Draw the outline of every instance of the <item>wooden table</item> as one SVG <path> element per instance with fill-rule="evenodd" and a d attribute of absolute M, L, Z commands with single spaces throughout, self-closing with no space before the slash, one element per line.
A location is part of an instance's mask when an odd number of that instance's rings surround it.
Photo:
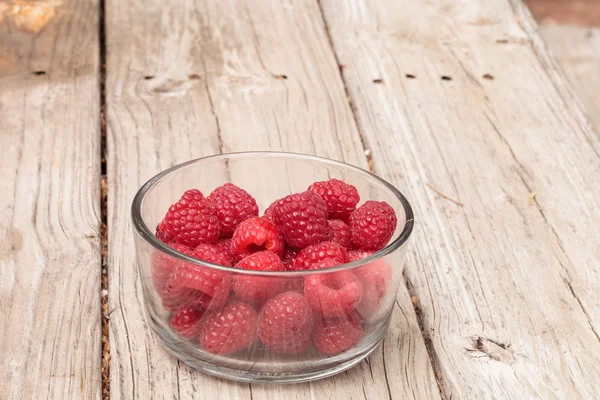
<path fill-rule="evenodd" d="M 141 399 L 179 398 L 236 399 L 397 399 L 600 398 L 600 136 L 592 130 L 577 99 L 538 35 L 535 23 L 520 0 L 457 1 L 209 0 L 59 0 L 45 3 L 0 2 L 0 137 L 1 157 L 0 196 L 0 399 L 84 398 Z M 291 386 L 241 385 L 203 375 L 176 361 L 158 346 L 144 321 L 129 213 L 130 202 L 141 184 L 158 172 L 183 161 L 217 153 L 260 149 L 285 150 L 326 156 L 370 169 L 399 187 L 413 204 L 417 221 L 390 330 L 384 342 L 366 362 L 331 379 Z"/>

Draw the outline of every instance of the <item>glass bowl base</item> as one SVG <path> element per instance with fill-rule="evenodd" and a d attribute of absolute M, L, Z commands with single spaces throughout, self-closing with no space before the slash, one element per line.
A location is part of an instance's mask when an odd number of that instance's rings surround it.
<path fill-rule="evenodd" d="M 221 378 L 240 382 L 275 383 L 298 383 L 322 379 L 335 375 L 351 368 L 359 363 L 372 353 L 382 341 L 385 335 L 387 324 L 374 335 L 368 343 L 362 342 L 356 347 L 336 356 L 318 360 L 275 362 L 271 360 L 247 362 L 225 356 L 217 356 L 207 353 L 188 343 L 184 343 L 171 332 L 165 329 L 153 318 L 149 318 L 150 325 L 161 345 L 171 354 L 186 364 L 202 372 Z M 288 371 L 291 367 L 295 371 Z"/>

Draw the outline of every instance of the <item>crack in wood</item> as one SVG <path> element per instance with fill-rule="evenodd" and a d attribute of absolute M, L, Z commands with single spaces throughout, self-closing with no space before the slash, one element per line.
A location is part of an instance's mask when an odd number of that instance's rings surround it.
<path fill-rule="evenodd" d="M 574 289 L 570 282 L 566 279 L 563 278 L 563 279 L 569 290 L 572 296 L 574 297 L 585 316 L 590 327 L 597 340 L 600 342 L 600 335 L 596 329 L 592 322 L 592 319 L 586 308 Z"/>
<path fill-rule="evenodd" d="M 426 348 L 440 396 L 443 399 L 452 399 L 452 393 L 447 393 L 449 392 L 445 387 L 445 383 L 442 370 L 442 365 L 436 350 L 430 333 L 425 327 L 424 317 L 418 300 L 414 293 L 414 286 L 407 274 L 404 270 L 402 274 L 405 285 L 411 299 L 414 309 L 418 325 Z"/>

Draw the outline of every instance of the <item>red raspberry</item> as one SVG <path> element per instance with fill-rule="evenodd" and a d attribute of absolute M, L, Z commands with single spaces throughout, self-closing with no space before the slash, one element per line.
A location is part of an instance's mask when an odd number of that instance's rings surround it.
<path fill-rule="evenodd" d="M 356 309 L 362 318 L 367 320 L 374 316 L 380 308 L 384 298 L 391 284 L 392 275 L 392 271 L 389 265 L 381 258 L 363 266 L 357 268 L 353 271 L 362 284 L 363 288 L 363 293 L 362 298 Z M 359 260 L 373 254 L 373 251 L 365 251 L 357 250 L 348 252 L 348 257 L 350 262 Z"/>
<path fill-rule="evenodd" d="M 156 231 L 155 236 L 164 243 L 167 244 L 171 243 L 175 240 L 174 239 L 171 235 L 166 234 L 160 227 L 160 223 L 156 228 Z"/>
<path fill-rule="evenodd" d="M 375 253 L 371 251 L 357 250 L 352 250 L 347 252 L 348 258 L 348 262 L 353 262 L 364 258 L 370 255 L 374 254 Z"/>
<path fill-rule="evenodd" d="M 371 201 L 367 201 L 350 215 L 350 227 L 352 244 L 357 248 L 364 250 L 378 250 L 384 247 L 388 242 L 392 236 L 395 230 L 397 222 L 396 216 L 392 207 L 385 202 Z"/>
<path fill-rule="evenodd" d="M 276 277 L 266 277 L 247 275 L 241 273 L 234 276 L 233 288 L 236 296 L 240 300 L 256 304 L 261 304 L 281 291 L 283 281 Z M 240 261 L 235 267 L 241 269 L 248 270 L 271 271 L 285 271 L 285 267 L 279 257 L 275 254 L 269 251 L 262 251 L 251 254 Z"/>
<path fill-rule="evenodd" d="M 281 292 L 296 291 L 294 292 L 304 293 L 304 279 L 300 277 L 289 277 L 291 278 L 286 278 L 282 279 L 282 287 Z"/>
<path fill-rule="evenodd" d="M 214 245 L 215 246 L 221 250 L 223 255 L 225 256 L 228 262 L 227 266 L 233 265 L 235 261 L 233 253 L 231 251 L 231 239 L 229 238 L 222 238 L 215 242 Z"/>
<path fill-rule="evenodd" d="M 208 267 L 204 267 L 189 263 L 181 263 L 172 272 L 169 280 L 167 284 L 167 292 L 171 299 L 177 304 L 181 306 L 200 306 L 212 310 L 222 307 L 228 299 L 231 288 L 231 279 L 229 275 L 221 271 Z M 207 262 L 227 266 L 231 266 L 226 256 L 221 249 L 213 245 L 204 244 L 198 246 L 192 251 L 191 256 Z"/>
<path fill-rule="evenodd" d="M 346 251 L 343 247 L 336 243 L 330 242 L 321 242 L 321 243 L 307 247 L 298 253 L 298 255 L 289 269 L 294 270 L 298 270 L 321 269 L 343 264 L 347 262 L 347 256 Z"/>
<path fill-rule="evenodd" d="M 276 225 L 275 220 L 273 214 L 273 210 L 278 200 L 276 200 L 268 206 L 266 210 L 264 212 L 262 218 Z"/>
<path fill-rule="evenodd" d="M 152 279 L 156 291 L 162 299 L 164 309 L 177 310 L 177 303 L 171 299 L 167 292 L 167 284 L 170 277 L 171 273 L 178 265 L 183 262 L 160 251 L 156 250 L 153 254 L 151 265 L 152 265 L 151 271 Z M 170 243 L 169 246 L 179 252 L 189 255 L 191 255 L 192 250 L 186 246 L 175 243 Z"/>
<path fill-rule="evenodd" d="M 284 248 L 284 244 L 277 228 L 270 222 L 262 218 L 257 217 L 248 219 L 239 224 L 233 235 L 231 245 L 231 250 L 237 260 L 240 260 L 252 253 L 259 251 L 267 250 L 281 256 Z"/>
<path fill-rule="evenodd" d="M 314 332 L 312 336 L 312 342 L 319 352 L 326 355 L 335 355 L 348 350 L 356 345 L 360 340 L 363 334 L 362 321 L 355 311 L 348 315 L 335 318 L 325 319 L 317 318 L 315 323 Z"/>
<path fill-rule="evenodd" d="M 332 242 L 337 243 L 346 248 L 348 248 L 350 244 L 350 230 L 347 224 L 341 220 L 336 219 L 332 219 L 328 221 L 329 235 L 328 240 Z"/>
<path fill-rule="evenodd" d="M 219 220 L 221 229 L 220 233 L 222 237 L 230 237 L 239 223 L 249 218 L 258 216 L 258 206 L 254 198 L 246 191 L 230 183 L 226 184 L 217 188 L 208 196 L 207 200 L 215 212 Z"/>
<path fill-rule="evenodd" d="M 333 273 L 314 275 L 310 275 L 305 278 L 304 292 L 309 303 L 314 310 L 325 317 L 332 317 L 346 314 L 353 310 L 361 300 L 362 290 L 361 284 L 357 277 L 351 272 L 347 271 L 341 271 Z"/>
<path fill-rule="evenodd" d="M 191 256 L 200 260 L 228 267 L 232 266 L 232 263 L 230 262 L 228 253 L 221 247 L 216 245 L 206 244 L 201 244 L 192 251 Z"/>
<path fill-rule="evenodd" d="M 328 227 L 327 224 L 327 208 L 322 198 L 318 194 L 307 191 L 305 192 L 289 195 L 279 200 L 274 207 L 273 212 L 273 216 L 284 240 L 289 246 L 301 249 L 307 246 L 318 243 L 326 239 Z"/>
<path fill-rule="evenodd" d="M 279 200 L 276 200 L 268 206 L 266 210 L 264 211 L 263 218 L 268 217 L 272 217 L 273 215 L 273 211 L 278 201 Z"/>
<path fill-rule="evenodd" d="M 311 334 L 313 327 L 313 313 L 305 297 L 300 293 L 291 291 L 280 294 L 267 302 L 261 310 L 259 317 L 258 330 L 258 335 L 262 342 L 271 350 L 277 353 L 284 354 L 298 354 L 304 352 L 309 347 Z"/>
<path fill-rule="evenodd" d="M 304 278 L 298 277 L 291 277 L 283 279 L 283 287 L 282 292 L 287 291 L 297 291 L 303 293 L 304 287 Z M 293 270 L 293 264 L 298 254 L 297 250 L 286 247 L 282 257 L 282 261 L 287 271 L 288 270 Z"/>
<path fill-rule="evenodd" d="M 171 324 L 180 335 L 186 338 L 195 338 L 199 336 L 202 325 L 201 323 L 205 310 L 201 308 L 182 308 L 174 314 L 171 320 Z"/>
<path fill-rule="evenodd" d="M 177 242 L 191 247 L 195 247 L 200 244 L 205 243 L 211 243 L 217 240 L 219 236 L 219 220 L 200 191 L 193 189 L 185 192 L 178 202 L 172 205 L 160 225 L 160 230 L 166 235 L 170 235 Z"/>
<path fill-rule="evenodd" d="M 356 310 L 362 318 L 367 320 L 374 316 L 384 303 L 384 299 L 391 285 L 392 271 L 390 267 L 384 260 L 380 259 L 355 269 L 353 271 L 357 278 L 361 281 L 363 289 L 363 294 L 360 302 L 357 306 Z"/>
<path fill-rule="evenodd" d="M 331 219 L 339 219 L 347 221 L 350 214 L 355 210 L 360 198 L 357 189 L 353 186 L 337 179 L 329 179 L 331 180 L 320 182 L 315 182 L 307 189 L 321 196 L 327 205 L 327 210 Z"/>
<path fill-rule="evenodd" d="M 208 310 L 216 310 L 222 308 L 227 301 L 231 290 L 231 278 L 223 272 L 204 267 L 188 263 L 184 263 L 177 266 L 172 272 L 167 285 L 167 293 L 170 299 L 179 306 L 198 307 L 206 308 Z"/>
<path fill-rule="evenodd" d="M 298 254 L 296 250 L 286 247 L 281 258 L 283 263 L 287 270 L 293 270 L 292 266 Z"/>
<path fill-rule="evenodd" d="M 252 307 L 244 303 L 234 301 L 230 303 L 222 310 L 208 317 L 201 331 L 199 338 L 202 348 L 211 353 L 216 354 L 225 354 L 237 352 L 249 346 L 256 340 L 257 334 L 257 313 Z"/>

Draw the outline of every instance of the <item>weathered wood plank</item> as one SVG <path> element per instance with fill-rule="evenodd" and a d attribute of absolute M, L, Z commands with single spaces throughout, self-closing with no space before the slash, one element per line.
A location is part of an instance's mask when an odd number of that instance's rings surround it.
<path fill-rule="evenodd" d="M 332 398 L 397 398 L 414 397 L 436 399 L 439 394 L 408 294 L 403 289 L 399 295 L 392 329 L 385 342 L 385 357 L 381 348 L 365 363 L 335 378 L 308 384 L 280 387 L 232 384 L 192 371 L 167 355 L 151 337 L 142 317 L 141 290 L 138 285 L 129 217 L 129 205 L 137 188 L 154 173 L 185 160 L 214 153 L 258 149 L 278 149 L 323 155 L 367 167 L 364 151 L 326 34 L 318 4 L 308 1 L 271 1 L 251 2 L 187 1 L 173 2 L 153 0 L 141 2 L 107 1 L 107 34 L 108 74 L 107 91 L 108 121 L 109 229 L 110 330 L 112 357 L 111 374 L 111 395 L 114 399 L 179 397 L 279 399 Z"/>
<path fill-rule="evenodd" d="M 508 3 L 501 1 L 453 1 L 347 2 L 323 0 L 322 7 L 340 62 L 348 67 L 342 71 L 367 144 L 372 150 L 376 170 L 384 177 L 407 189 L 415 208 L 417 224 L 413 251 L 404 276 L 420 310 L 419 315 L 444 398 L 599 398 L 600 310 L 600 189 L 600 140 L 588 127 L 578 103 L 544 49 L 528 11 L 518 0 Z"/>
<path fill-rule="evenodd" d="M 3 365 L 0 369 L 0 397 L 4 399 L 51 399 L 100 398 L 100 243 L 99 191 L 100 187 L 98 57 L 98 3 L 94 0 L 66 0 L 59 6 L 17 7 L 11 2 L 2 2 L 3 20 L 0 25 L 0 145 L 2 149 L 0 187 L 0 344 Z"/>
<path fill-rule="evenodd" d="M 577 26 L 547 25 L 541 25 L 538 30 L 546 42 L 548 48 L 560 64 L 577 95 L 583 104 L 595 132 L 600 132 L 600 77 L 598 73 L 600 69 L 600 28 L 585 28 Z"/>

